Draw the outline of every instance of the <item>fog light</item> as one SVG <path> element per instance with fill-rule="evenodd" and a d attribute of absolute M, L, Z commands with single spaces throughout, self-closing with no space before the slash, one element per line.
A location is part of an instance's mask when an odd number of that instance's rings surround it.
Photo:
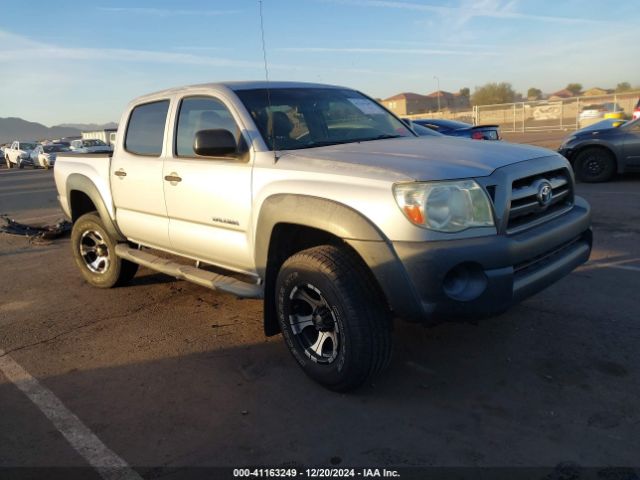
<path fill-rule="evenodd" d="M 473 300 L 480 296 L 485 291 L 487 284 L 487 278 L 481 266 L 476 263 L 463 263 L 456 266 L 446 274 L 443 284 L 443 289 L 446 295 L 451 298 L 458 301 L 468 301 Z"/>

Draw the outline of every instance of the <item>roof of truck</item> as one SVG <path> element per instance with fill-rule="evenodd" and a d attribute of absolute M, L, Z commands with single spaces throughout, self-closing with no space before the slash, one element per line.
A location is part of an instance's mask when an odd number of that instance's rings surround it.
<path fill-rule="evenodd" d="M 303 82 L 269 81 L 235 81 L 208 83 L 191 85 L 171 88 L 147 94 L 136 98 L 133 102 L 138 102 L 142 99 L 169 95 L 177 93 L 183 93 L 191 91 L 200 91 L 207 88 L 217 89 L 224 88 L 235 91 L 240 90 L 260 89 L 303 88 L 348 88 L 346 87 L 324 84 Z"/>

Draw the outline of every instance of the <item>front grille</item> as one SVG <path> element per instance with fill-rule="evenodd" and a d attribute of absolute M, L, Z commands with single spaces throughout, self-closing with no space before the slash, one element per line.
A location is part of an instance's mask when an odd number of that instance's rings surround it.
<path fill-rule="evenodd" d="M 514 233 L 546 221 L 559 215 L 571 208 L 574 200 L 573 186 L 571 177 L 567 169 L 560 169 L 513 180 L 507 227 L 507 233 Z M 545 206 L 538 199 L 540 186 L 546 182 L 551 185 L 552 194 L 550 202 Z"/>

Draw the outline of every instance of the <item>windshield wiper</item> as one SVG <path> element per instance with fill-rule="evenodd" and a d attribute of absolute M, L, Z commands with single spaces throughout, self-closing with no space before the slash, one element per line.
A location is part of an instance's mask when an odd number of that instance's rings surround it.
<path fill-rule="evenodd" d="M 379 140 L 383 139 L 404 138 L 405 136 L 406 135 L 392 134 L 382 134 L 375 137 L 357 140 L 358 142 L 369 141 Z"/>
<path fill-rule="evenodd" d="M 317 147 L 337 145 L 344 144 L 353 143 L 357 143 L 376 140 L 406 137 L 403 135 L 386 134 L 382 134 L 375 137 L 367 138 L 361 138 L 341 140 L 331 140 L 314 142 L 300 147 L 292 148 L 292 150 L 305 149 L 313 148 Z"/>
<path fill-rule="evenodd" d="M 323 141 L 313 142 L 312 144 L 308 144 L 300 147 L 295 148 L 296 150 L 299 149 L 305 149 L 325 146 L 329 146 L 342 144 L 351 143 L 359 141 L 360 140 L 335 140 L 331 141 Z"/>

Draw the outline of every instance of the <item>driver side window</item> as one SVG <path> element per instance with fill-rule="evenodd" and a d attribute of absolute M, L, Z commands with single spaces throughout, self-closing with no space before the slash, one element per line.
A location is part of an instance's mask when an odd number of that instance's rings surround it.
<path fill-rule="evenodd" d="M 198 131 L 214 129 L 224 129 L 230 131 L 234 136 L 238 145 L 242 145 L 242 138 L 240 130 L 227 107 L 220 101 L 211 97 L 189 97 L 183 99 L 180 106 L 175 137 L 175 155 L 179 157 L 198 157 L 193 149 L 195 136 Z"/>

